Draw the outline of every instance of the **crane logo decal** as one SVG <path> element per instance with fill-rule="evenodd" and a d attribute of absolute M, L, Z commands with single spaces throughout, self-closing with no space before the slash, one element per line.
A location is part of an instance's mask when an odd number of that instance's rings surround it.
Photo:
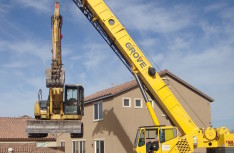
<path fill-rule="evenodd" d="M 139 55 L 139 54 L 135 49 L 130 42 L 127 42 L 125 45 L 131 53 L 129 54 L 132 55 L 136 60 L 137 58 L 137 62 L 141 64 L 138 64 L 142 67 L 140 68 L 143 68 L 147 66 L 147 65 L 143 59 L 142 60 L 142 56 Z"/>

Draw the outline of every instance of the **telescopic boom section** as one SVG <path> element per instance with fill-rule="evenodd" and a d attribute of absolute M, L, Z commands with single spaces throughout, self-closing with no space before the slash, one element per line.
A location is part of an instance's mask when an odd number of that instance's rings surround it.
<path fill-rule="evenodd" d="M 223 150 L 229 149 L 234 150 L 234 134 L 229 134 L 229 130 L 225 127 L 217 128 L 212 128 L 210 127 L 202 129 L 198 128 L 173 94 L 155 70 L 139 48 L 112 12 L 108 7 L 103 0 L 73 0 L 73 1 L 108 44 L 120 59 L 135 77 L 145 100 L 148 110 L 155 125 L 159 124 L 154 111 L 145 93 L 144 88 L 147 88 L 147 92 L 155 99 L 173 123 L 181 132 L 183 136 L 176 136 L 175 138 L 171 139 L 174 132 L 172 131 L 173 127 L 168 126 L 164 127 L 160 126 L 155 126 L 152 128 L 160 128 L 161 133 L 159 137 L 161 145 L 158 146 L 162 149 L 154 152 L 154 153 L 163 151 L 168 152 L 173 152 L 190 153 L 196 148 L 207 148 L 208 153 L 215 152 L 217 153 Z M 147 127 L 140 127 L 140 133 L 137 134 L 136 141 L 136 146 L 133 152 L 146 152 L 146 147 L 148 143 L 146 143 L 145 139 Z M 164 133 L 163 129 L 172 129 Z"/>
<path fill-rule="evenodd" d="M 112 12 L 108 7 L 103 0 L 73 0 L 75 3 L 103 37 L 107 37 L 106 39 L 104 38 L 111 47 L 116 49 L 123 59 L 126 64 L 131 68 L 132 73 L 134 73 L 138 76 L 140 80 L 150 92 L 160 105 L 166 113 L 175 126 L 177 126 L 183 135 L 193 132 L 198 129 L 198 128 L 190 117 L 167 86 L 138 47 L 125 29 Z M 150 114 L 152 112 L 149 110 Z"/>

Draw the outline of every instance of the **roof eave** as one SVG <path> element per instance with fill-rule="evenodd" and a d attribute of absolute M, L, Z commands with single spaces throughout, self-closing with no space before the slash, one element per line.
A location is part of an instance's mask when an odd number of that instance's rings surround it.
<path fill-rule="evenodd" d="M 113 94 L 110 94 L 96 98 L 85 101 L 84 104 L 87 104 L 95 102 L 101 100 L 108 98 L 113 97 L 124 92 L 132 89 L 138 86 L 137 84 L 133 86 L 132 86 L 120 91 Z"/>
<path fill-rule="evenodd" d="M 0 138 L 0 142 L 5 141 L 13 141 L 11 142 L 16 141 L 18 142 L 19 141 L 24 141 L 25 143 L 25 141 L 29 142 L 38 141 L 56 141 L 56 139 L 54 138 Z"/>
<path fill-rule="evenodd" d="M 201 96 L 206 99 L 210 102 L 214 102 L 214 99 L 210 97 L 196 88 L 191 85 L 178 77 L 177 76 L 166 69 L 164 70 L 160 72 L 159 71 L 160 76 L 163 76 L 167 74 L 168 75 L 173 78 L 177 81 L 182 83 L 184 85 L 188 87 L 192 90 L 199 94 Z"/>

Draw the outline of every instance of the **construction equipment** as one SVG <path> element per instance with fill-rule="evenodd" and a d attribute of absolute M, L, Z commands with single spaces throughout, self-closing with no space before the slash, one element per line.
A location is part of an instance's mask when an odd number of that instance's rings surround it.
<path fill-rule="evenodd" d="M 83 125 L 81 122 L 82 117 L 84 114 L 84 90 L 81 85 L 71 84 L 64 86 L 65 80 L 65 71 L 62 67 L 61 41 L 61 33 L 62 23 L 63 19 L 59 12 L 59 4 L 58 1 L 55 5 L 54 15 L 51 17 L 52 37 L 52 59 L 51 68 L 46 68 L 46 85 L 49 90 L 49 95 L 47 100 L 42 100 L 42 93 L 40 89 L 38 96 L 38 100 L 35 104 L 34 113 L 36 120 L 28 120 L 26 124 L 26 131 L 29 137 L 46 137 L 50 133 L 71 133 L 71 137 L 83 137 Z"/>
<path fill-rule="evenodd" d="M 197 148 L 206 148 L 209 153 L 227 152 L 228 150 L 234 152 L 234 134 L 229 134 L 229 130 L 225 127 L 217 128 L 208 127 L 202 129 L 197 126 L 190 117 L 173 94 L 150 63 L 136 44 L 103 0 L 73 0 L 73 1 L 90 22 L 129 70 L 134 75 L 146 102 L 147 107 L 155 126 L 148 127 L 144 126 L 139 128 L 137 132 L 133 150 L 137 153 L 141 153 L 152 152 L 157 153 L 161 152 L 168 153 L 188 153 L 192 152 Z M 171 121 L 176 126 L 161 126 L 159 123 L 155 113 L 147 96 L 146 92 L 154 99 L 156 100 Z M 158 144 L 148 149 L 148 143 L 155 135 L 154 131 L 158 131 L 156 134 L 159 135 L 159 139 Z M 181 136 L 177 133 L 179 129 Z"/>

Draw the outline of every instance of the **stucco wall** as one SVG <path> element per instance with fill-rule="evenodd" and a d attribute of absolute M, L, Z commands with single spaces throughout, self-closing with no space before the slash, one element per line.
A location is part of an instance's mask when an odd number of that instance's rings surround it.
<path fill-rule="evenodd" d="M 170 81 L 166 81 L 170 89 L 176 97 L 180 103 L 190 116 L 196 124 L 197 126 L 201 128 L 210 126 L 211 120 L 211 115 L 210 102 L 206 99 L 200 95 L 196 93 L 192 90 L 188 88 L 182 84 L 175 80 L 167 76 L 165 78 Z"/>
<path fill-rule="evenodd" d="M 72 153 L 72 141 L 79 140 L 84 140 L 86 143 L 86 152 L 90 153 L 94 152 L 94 140 L 100 139 L 104 140 L 105 144 L 105 153 L 133 152 L 132 151 L 136 131 L 139 126 L 153 125 L 149 114 L 145 105 L 144 100 L 140 92 L 139 88 L 135 88 L 111 98 L 103 100 L 103 120 L 99 121 L 93 121 L 93 104 L 89 104 L 85 105 L 85 116 L 83 117 L 84 129 L 84 135 L 83 139 L 70 139 L 68 134 L 64 134 L 60 136 L 57 140 L 57 144 L 59 145 L 61 140 L 65 140 L 66 153 Z M 201 96 L 169 77 L 170 82 L 167 82 L 170 88 L 185 109 L 197 125 L 201 127 L 209 126 L 211 119 L 210 106 L 210 102 Z M 161 125 L 170 125 L 170 121 L 163 117 L 163 112 L 159 108 L 155 102 L 154 105 L 154 109 Z M 138 98 L 142 99 L 143 104 L 143 108 L 135 108 L 134 98 Z M 123 97 L 131 99 L 131 107 L 123 107 Z"/>

